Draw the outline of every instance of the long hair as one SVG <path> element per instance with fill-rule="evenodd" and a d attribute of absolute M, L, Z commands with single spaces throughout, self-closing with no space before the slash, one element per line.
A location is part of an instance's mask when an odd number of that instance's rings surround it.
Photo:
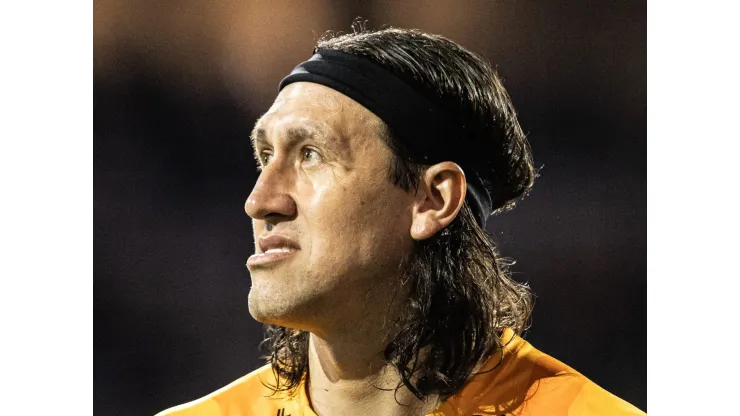
<path fill-rule="evenodd" d="M 435 393 L 444 399 L 455 394 L 474 376 L 477 368 L 491 356 L 502 349 L 501 332 L 509 327 L 518 335 L 526 328 L 532 307 L 532 297 L 528 287 L 512 280 L 508 268 L 511 264 L 500 255 L 491 237 L 478 224 L 468 203 L 464 202 L 459 214 L 445 229 L 428 239 L 416 242 L 400 279 L 410 282 L 409 295 L 397 323 L 395 335 L 385 348 L 384 359 L 397 370 L 401 380 L 397 388 L 406 387 L 420 400 Z M 366 57 L 382 65 L 418 89 L 433 94 L 450 105 L 459 106 L 467 116 L 465 123 L 473 127 L 464 143 L 429 143 L 444 146 L 470 146 L 464 166 L 482 178 L 491 195 L 497 213 L 513 208 L 515 200 L 531 190 L 535 176 L 530 149 L 517 120 L 513 106 L 495 71 L 482 59 L 446 38 L 413 30 L 393 28 L 370 32 L 357 22 L 353 25 L 354 33 L 338 36 L 327 35 L 317 43 L 316 48 L 332 49 Z M 309 332 L 273 325 L 266 325 L 266 338 L 261 345 L 276 376 L 277 384 L 270 387 L 275 391 L 292 391 L 307 377 Z M 397 137 L 383 124 L 379 135 L 393 152 L 393 159 L 389 168 L 389 180 L 404 190 L 415 191 L 425 167 L 418 156 L 409 152 L 402 137 Z"/>

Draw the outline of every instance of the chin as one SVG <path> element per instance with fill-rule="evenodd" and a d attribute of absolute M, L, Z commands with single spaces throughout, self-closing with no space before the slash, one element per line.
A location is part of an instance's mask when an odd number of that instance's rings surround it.
<path fill-rule="evenodd" d="M 253 287 L 250 291 L 248 301 L 250 315 L 257 321 L 264 324 L 275 325 L 297 329 L 305 329 L 306 311 L 302 311 L 303 308 L 289 302 L 279 295 L 275 296 L 267 296 L 263 293 L 261 293 Z"/>
<path fill-rule="evenodd" d="M 278 324 L 277 321 L 281 314 L 276 311 L 274 305 L 271 308 L 269 300 L 259 295 L 253 287 L 250 291 L 248 299 L 248 304 L 250 315 L 257 321 L 264 324 Z"/>
<path fill-rule="evenodd" d="M 292 270 L 273 270 L 258 270 L 251 273 L 251 287 L 249 292 L 248 303 L 250 315 L 257 321 L 261 323 L 275 325 L 302 330 L 308 330 L 322 327 L 337 316 L 342 314 L 346 304 L 340 300 L 347 297 L 342 291 L 348 284 L 338 284 L 343 281 L 342 276 L 323 276 L 319 278 L 305 272 L 296 272 Z"/>

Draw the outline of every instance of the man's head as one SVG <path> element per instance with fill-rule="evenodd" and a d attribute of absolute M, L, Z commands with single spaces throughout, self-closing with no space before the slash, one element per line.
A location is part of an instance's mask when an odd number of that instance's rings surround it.
<path fill-rule="evenodd" d="M 390 287 L 386 282 L 398 281 L 400 263 L 412 250 L 414 236 L 432 234 L 453 220 L 462 204 L 464 181 L 461 171 L 452 162 L 438 166 L 434 185 L 445 198 L 437 201 L 447 206 L 432 206 L 420 196 L 396 186 L 389 179 L 388 170 L 393 158 L 392 152 L 381 139 L 382 121 L 358 103 L 330 88 L 312 83 L 300 82 L 289 85 L 281 91 L 272 107 L 258 122 L 253 133 L 254 149 L 262 172 L 246 204 L 246 211 L 253 219 L 257 254 L 248 261 L 253 283 L 249 298 L 250 312 L 259 321 L 314 331 L 336 330 L 344 324 L 356 322 L 366 312 L 359 295 L 379 286 Z M 285 246 L 284 242 L 270 240 L 275 235 L 291 240 L 291 253 L 261 255 L 267 250 Z"/>
<path fill-rule="evenodd" d="M 383 353 L 413 392 L 420 396 L 432 393 L 451 394 L 465 382 L 477 364 L 501 344 L 496 335 L 505 325 L 521 331 L 530 309 L 527 289 L 510 281 L 494 247 L 480 225 L 480 209 L 471 209 L 471 190 L 485 193 L 490 210 L 506 210 L 533 185 L 534 174 L 529 149 L 508 97 L 492 69 L 484 61 L 445 38 L 409 30 L 389 29 L 375 32 L 362 32 L 321 40 L 316 49 L 338 51 L 367 59 L 382 67 L 450 115 L 456 130 L 444 134 L 423 128 L 398 128 L 335 88 L 308 82 L 293 82 L 284 87 L 270 110 L 258 121 L 252 138 L 262 173 L 244 208 L 253 219 L 257 253 L 248 262 L 253 281 L 249 299 L 250 311 L 255 318 L 270 325 L 267 344 L 275 368 L 293 388 L 305 370 L 306 332 L 340 330 L 365 316 L 389 309 L 391 296 L 400 291 L 399 315 L 393 338 Z M 411 363 L 419 350 L 427 349 L 430 359 L 423 365 Z M 281 248 L 287 252 L 268 251 Z"/>

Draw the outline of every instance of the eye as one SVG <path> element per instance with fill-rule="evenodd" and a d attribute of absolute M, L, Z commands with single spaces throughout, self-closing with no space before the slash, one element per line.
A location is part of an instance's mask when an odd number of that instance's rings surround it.
<path fill-rule="evenodd" d="M 258 166 L 256 170 L 260 171 L 268 164 L 271 159 L 273 155 L 270 153 L 265 151 L 261 151 L 257 157 Z"/>
<path fill-rule="evenodd" d="M 315 150 L 311 148 L 304 148 L 302 151 L 303 162 L 312 163 L 317 163 L 321 161 L 321 155 Z"/>

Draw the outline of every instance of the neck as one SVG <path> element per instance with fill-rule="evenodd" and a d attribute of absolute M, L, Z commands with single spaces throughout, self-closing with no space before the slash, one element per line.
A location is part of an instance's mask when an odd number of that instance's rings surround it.
<path fill-rule="evenodd" d="M 335 296 L 331 309 L 342 313 L 327 313 L 320 315 L 327 319 L 313 321 L 315 325 L 305 327 L 310 333 L 308 353 L 308 378 L 307 391 L 312 408 L 319 416 L 352 415 L 372 414 L 385 416 L 424 415 L 433 411 L 437 406 L 437 397 L 418 400 L 405 386 L 396 390 L 401 380 L 396 370 L 384 360 L 385 348 L 398 331 L 397 323 L 404 310 L 409 288 L 398 285 L 401 280 L 395 275 L 390 278 L 367 279 L 367 285 L 362 287 L 353 286 L 347 296 Z"/>
<path fill-rule="evenodd" d="M 437 397 L 432 397 L 424 401 L 417 399 L 405 386 L 395 391 L 401 379 L 393 367 L 386 363 L 382 355 L 387 341 L 380 345 L 366 342 L 371 339 L 381 339 L 385 337 L 372 337 L 365 329 L 360 328 L 349 334 L 345 332 L 338 336 L 330 337 L 311 334 L 309 344 L 309 380 L 307 389 L 313 409 L 320 416 L 326 416 L 356 414 L 372 414 L 398 416 L 405 415 L 425 415 L 433 411 L 437 406 Z"/>

